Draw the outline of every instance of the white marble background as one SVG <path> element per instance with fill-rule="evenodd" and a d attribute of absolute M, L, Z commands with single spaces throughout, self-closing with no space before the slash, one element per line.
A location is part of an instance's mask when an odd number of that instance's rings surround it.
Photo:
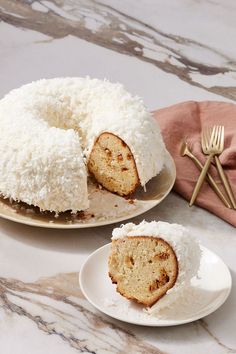
<path fill-rule="evenodd" d="M 148 107 L 152 109 L 191 99 L 202 100 L 206 99 L 232 101 L 236 99 L 235 86 L 236 50 L 234 46 L 236 5 L 233 0 L 183 0 L 165 1 L 157 0 L 127 1 L 109 0 L 101 2 L 109 8 L 96 1 L 22 1 L 0 0 L 0 64 L 0 96 L 12 89 L 37 78 L 61 76 L 81 76 L 88 75 L 122 82 L 130 91 L 143 97 Z M 236 236 L 234 228 L 205 211 L 195 207 L 189 209 L 186 202 L 172 192 L 163 203 L 136 220 L 163 220 L 185 224 L 198 237 L 202 244 L 218 254 L 230 268 L 233 280 L 233 287 L 230 297 L 220 309 L 204 319 L 184 326 L 165 328 L 146 328 L 120 323 L 100 314 L 90 306 L 80 293 L 77 277 L 81 264 L 90 253 L 110 240 L 112 225 L 96 229 L 63 231 L 40 229 L 15 224 L 9 221 L 0 220 L 0 354 L 31 354 L 48 353 L 67 354 L 79 352 L 92 353 L 191 353 L 210 353 L 217 354 L 236 353 L 236 338 L 235 334 L 236 316 L 235 312 L 236 304 Z M 73 27 L 82 17 L 85 22 L 78 24 L 79 32 L 55 38 L 43 24 L 40 31 L 25 25 L 32 16 L 31 10 L 45 15 L 53 13 L 62 18 L 73 22 Z M 144 59 L 127 49 L 128 28 L 123 28 L 123 41 L 118 49 L 110 35 L 112 18 L 113 23 L 125 22 L 137 31 L 145 31 L 146 37 L 137 36 L 135 40 L 142 48 Z M 188 59 L 187 71 L 189 75 L 182 80 L 180 58 Z M 82 30 L 83 26 L 91 30 L 86 41 Z M 107 40 L 103 47 L 102 32 Z M 144 22 L 153 28 L 145 27 Z"/>

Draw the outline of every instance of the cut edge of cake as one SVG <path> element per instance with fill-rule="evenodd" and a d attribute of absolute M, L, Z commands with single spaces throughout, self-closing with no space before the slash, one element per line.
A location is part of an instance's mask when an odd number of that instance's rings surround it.
<path fill-rule="evenodd" d="M 88 170 L 91 175 L 94 176 L 95 180 L 110 192 L 115 193 L 121 196 L 127 196 L 133 194 L 136 189 L 140 184 L 138 173 L 134 157 L 128 145 L 120 138 L 112 133 L 104 132 L 99 135 L 94 144 L 88 159 L 87 164 Z"/>
<path fill-rule="evenodd" d="M 160 237 L 144 236 L 128 236 L 121 239 L 112 240 L 111 253 L 109 257 L 109 275 L 113 283 L 118 285 L 116 289 L 122 296 L 128 299 L 144 305 L 150 307 L 163 297 L 175 284 L 178 276 L 178 263 L 176 255 L 170 244 Z M 149 246 L 143 244 L 146 240 Z M 133 248 L 131 243 L 133 243 Z"/>

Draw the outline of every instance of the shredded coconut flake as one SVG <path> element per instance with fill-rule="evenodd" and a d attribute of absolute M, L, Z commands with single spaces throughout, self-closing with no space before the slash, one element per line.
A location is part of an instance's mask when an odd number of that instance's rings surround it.
<path fill-rule="evenodd" d="M 115 83 L 88 78 L 59 78 L 47 80 L 43 79 L 23 86 L 12 91 L 0 101 L 0 127 L 1 131 L 0 150 L 0 188 L 2 195 L 40 207 L 41 210 L 60 212 L 70 209 L 74 212 L 88 208 L 87 173 L 84 158 L 88 157 L 95 140 L 102 132 L 107 131 L 115 134 L 125 141 L 130 148 L 135 159 L 140 181 L 142 186 L 162 170 L 166 151 L 158 126 L 145 107 L 141 99 L 128 93 L 121 84 Z"/>

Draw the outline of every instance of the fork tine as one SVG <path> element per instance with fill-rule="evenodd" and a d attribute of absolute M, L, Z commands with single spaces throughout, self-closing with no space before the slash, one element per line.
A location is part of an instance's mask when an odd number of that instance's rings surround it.
<path fill-rule="evenodd" d="M 220 150 L 223 151 L 224 147 L 224 126 L 221 126 L 221 135 L 220 146 Z"/>
<path fill-rule="evenodd" d="M 210 127 L 209 132 L 209 148 L 212 147 L 212 146 L 216 132 L 216 126 L 212 126 L 214 127 Z"/>
<path fill-rule="evenodd" d="M 224 127 L 220 126 L 219 135 L 219 142 L 218 145 L 220 150 L 220 148 L 222 137 L 223 132 L 222 128 Z"/>
<path fill-rule="evenodd" d="M 221 134 L 221 126 L 218 126 L 218 132 L 217 136 L 218 134 L 217 139 L 217 146 L 220 146 Z"/>
<path fill-rule="evenodd" d="M 220 147 L 221 135 L 221 126 L 219 126 L 218 129 L 217 139 L 216 144 L 216 148 L 218 151 Z"/>
<path fill-rule="evenodd" d="M 216 130 L 214 139 L 213 144 L 217 149 L 218 145 L 220 134 L 220 126 L 216 126 Z"/>
<path fill-rule="evenodd" d="M 217 137 L 216 142 L 216 147 L 218 148 L 220 146 L 221 132 L 221 127 L 222 126 L 218 125 Z"/>
<path fill-rule="evenodd" d="M 211 135 L 212 133 L 212 127 L 207 127 L 206 132 L 207 134 L 206 139 L 207 139 L 206 143 L 208 150 L 210 146 Z"/>
<path fill-rule="evenodd" d="M 209 145 L 209 147 L 212 147 L 213 145 L 213 143 L 215 139 L 217 127 L 215 126 L 214 125 L 211 133 L 211 135 Z"/>
<path fill-rule="evenodd" d="M 221 144 L 223 133 L 222 127 L 223 128 L 222 126 L 219 126 L 219 132 L 218 137 L 217 144 L 216 148 L 217 146 L 218 151 L 220 151 Z"/>

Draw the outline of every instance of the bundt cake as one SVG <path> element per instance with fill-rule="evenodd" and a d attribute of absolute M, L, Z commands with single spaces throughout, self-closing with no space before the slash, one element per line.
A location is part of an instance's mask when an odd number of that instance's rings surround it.
<path fill-rule="evenodd" d="M 98 183 L 110 191 L 122 196 L 131 194 L 138 185 L 144 186 L 150 179 L 158 174 L 162 169 L 165 157 L 165 147 L 157 124 L 146 109 L 141 99 L 133 96 L 124 89 L 122 85 L 96 79 L 84 78 L 57 78 L 37 81 L 13 90 L 0 101 L 0 128 L 1 132 L 0 147 L 0 192 L 3 197 L 27 203 L 39 207 L 42 211 L 46 210 L 58 212 L 69 210 L 76 212 L 88 208 L 88 199 L 87 180 L 88 174 L 93 175 Z"/>
<path fill-rule="evenodd" d="M 109 269 L 109 275 L 113 283 L 117 284 L 117 291 L 126 298 L 130 299 L 149 307 L 154 305 L 158 308 L 169 306 L 176 301 L 185 287 L 189 286 L 191 278 L 196 275 L 200 264 L 200 248 L 198 243 L 191 237 L 186 229 L 180 225 L 163 222 L 146 222 L 144 221 L 137 225 L 129 223 L 113 230 L 111 250 L 108 263 Z"/>

